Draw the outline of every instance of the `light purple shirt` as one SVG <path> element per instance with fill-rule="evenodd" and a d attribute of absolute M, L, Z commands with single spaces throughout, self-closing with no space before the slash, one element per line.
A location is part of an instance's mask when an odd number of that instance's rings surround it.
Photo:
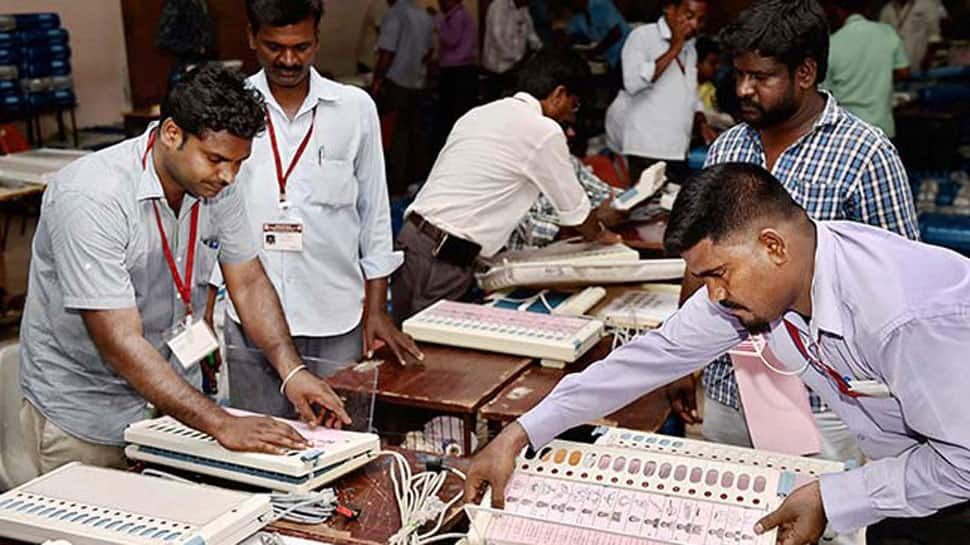
<path fill-rule="evenodd" d="M 438 34 L 440 52 L 439 57 L 439 63 L 441 67 L 455 67 L 473 65 L 477 62 L 477 46 L 478 42 L 477 27 L 468 11 L 463 4 L 459 4 L 446 13 L 437 15 L 435 21 Z"/>
<path fill-rule="evenodd" d="M 822 360 L 841 374 L 857 380 L 873 379 L 889 386 L 890 398 L 852 398 L 842 395 L 833 381 L 809 365 L 800 377 L 842 418 L 871 462 L 861 468 L 821 477 L 822 501 L 830 523 L 837 532 L 849 532 L 888 517 L 925 517 L 943 508 L 970 499 L 970 279 L 970 259 L 941 248 L 918 243 L 878 228 L 852 222 L 817 222 L 818 239 L 812 293 L 813 316 L 808 324 L 794 311 L 783 317 L 801 330 L 804 344 L 814 340 Z M 648 332 L 581 373 L 567 376 L 541 404 L 519 419 L 534 446 L 542 446 L 564 430 L 617 410 L 644 394 L 697 370 L 738 343 L 747 335 L 735 318 L 711 300 L 703 288 L 658 330 Z M 776 321 L 766 337 L 774 353 L 789 370 L 801 369 L 806 363 L 781 320 Z"/>

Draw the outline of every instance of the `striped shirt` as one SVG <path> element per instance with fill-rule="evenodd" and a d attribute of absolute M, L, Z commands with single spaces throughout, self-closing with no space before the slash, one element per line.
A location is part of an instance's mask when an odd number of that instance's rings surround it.
<path fill-rule="evenodd" d="M 790 192 L 794 200 L 815 220 L 852 220 L 884 228 L 915 240 L 919 238 L 917 216 L 906 172 L 895 148 L 883 133 L 840 107 L 830 94 L 821 92 L 827 99 L 825 109 L 810 131 L 785 150 L 777 159 L 771 171 Z M 723 133 L 710 148 L 705 166 L 731 162 L 755 163 L 767 168 L 766 156 L 757 130 L 743 123 Z M 704 374 L 704 384 L 709 398 L 734 408 L 739 408 L 738 391 L 730 359 L 725 355 L 710 364 Z M 810 402 L 815 413 L 828 410 L 815 394 L 811 393 Z"/>

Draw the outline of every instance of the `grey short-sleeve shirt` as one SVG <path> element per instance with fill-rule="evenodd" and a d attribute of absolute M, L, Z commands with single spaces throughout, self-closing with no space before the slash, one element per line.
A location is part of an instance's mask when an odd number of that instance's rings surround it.
<path fill-rule="evenodd" d="M 192 280 L 192 313 L 200 317 L 204 311 L 208 278 L 217 261 L 242 262 L 256 257 L 258 249 L 247 219 L 243 200 L 235 187 L 227 187 L 216 198 L 199 200 L 186 194 L 177 217 L 167 204 L 149 153 L 144 169 L 142 163 L 149 137 L 147 133 L 76 161 L 55 174 L 45 193 L 33 247 L 27 299 L 21 327 L 21 386 L 25 397 L 59 428 L 85 441 L 110 445 L 123 445 L 123 428 L 143 417 L 146 403 L 131 386 L 102 360 L 84 325 L 80 310 L 138 308 L 143 325 L 144 336 L 183 378 L 198 388 L 202 377 L 197 365 L 187 372 L 171 355 L 165 344 L 164 334 L 185 317 L 185 307 L 178 295 L 165 256 L 153 208 L 157 206 L 181 276 L 188 249 L 192 206 L 199 202 L 199 220 Z"/>

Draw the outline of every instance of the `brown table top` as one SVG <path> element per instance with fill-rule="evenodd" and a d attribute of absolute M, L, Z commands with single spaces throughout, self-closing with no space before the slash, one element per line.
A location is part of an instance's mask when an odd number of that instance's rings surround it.
<path fill-rule="evenodd" d="M 35 184 L 26 184 L 20 187 L 0 186 L 0 202 L 4 202 L 41 194 L 45 191 L 46 186 Z"/>
<path fill-rule="evenodd" d="M 539 403 L 566 374 L 580 371 L 609 354 L 612 342 L 611 338 L 605 338 L 574 364 L 567 365 L 565 369 L 553 369 L 534 365 L 515 379 L 498 393 L 495 398 L 481 408 L 479 415 L 486 420 L 508 422 L 516 419 Z M 647 431 L 654 431 L 660 428 L 670 413 L 670 407 L 665 395 L 661 392 L 654 392 L 646 395 L 626 407 L 590 424 L 617 426 Z M 589 311 L 587 315 L 594 315 L 613 300 L 627 292 L 639 290 L 644 284 L 633 284 L 606 286 L 607 296 Z"/>
<path fill-rule="evenodd" d="M 532 364 L 534 359 L 431 344 L 418 343 L 426 358 L 421 365 L 402 367 L 388 353 L 380 352 L 375 357 L 386 360 L 380 367 L 377 398 L 384 402 L 445 412 L 473 414 L 500 390 Z M 373 389 L 373 372 L 359 373 L 351 368 L 330 377 L 326 380 L 335 390 L 372 393 Z"/>
<path fill-rule="evenodd" d="M 481 418 L 492 421 L 508 422 L 516 419 L 535 406 L 548 395 L 559 381 L 568 374 L 581 371 L 609 353 L 611 339 L 605 338 L 580 360 L 562 369 L 547 368 L 535 365 L 514 380 L 497 394 L 493 400 L 483 406 L 479 412 Z M 669 415 L 670 407 L 665 394 L 661 390 L 646 395 L 629 405 L 605 417 L 588 424 L 614 426 L 647 431 L 655 431 L 661 427 Z"/>
<path fill-rule="evenodd" d="M 338 545 L 365 545 L 386 543 L 391 536 L 400 529 L 400 520 L 388 467 L 384 464 L 388 458 L 382 457 L 336 481 L 333 485 L 337 490 L 340 501 L 352 505 L 362 511 L 360 517 L 353 522 L 338 516 L 321 525 L 306 525 L 283 522 L 271 524 L 268 530 L 291 536 Z M 464 489 L 462 481 L 453 475 L 449 475 L 439 495 L 446 502 Z M 447 531 L 465 515 L 458 506 L 449 512 L 442 527 L 442 532 Z M 415 452 L 393 448 L 401 453 L 411 462 L 412 470 L 423 471 L 418 466 Z"/>

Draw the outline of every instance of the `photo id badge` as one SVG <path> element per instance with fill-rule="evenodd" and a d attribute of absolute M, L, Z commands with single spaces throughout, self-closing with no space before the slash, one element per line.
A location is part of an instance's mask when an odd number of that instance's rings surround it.
<path fill-rule="evenodd" d="M 278 251 L 303 252 L 303 226 L 302 222 L 290 221 L 279 221 L 277 222 L 268 222 L 263 224 L 262 234 L 263 240 L 263 249 L 266 251 Z"/>
<path fill-rule="evenodd" d="M 213 352 L 219 347 L 216 337 L 206 322 L 202 318 L 188 323 L 184 322 L 176 326 L 169 334 L 167 344 L 173 353 L 184 368 L 188 369 Z"/>

